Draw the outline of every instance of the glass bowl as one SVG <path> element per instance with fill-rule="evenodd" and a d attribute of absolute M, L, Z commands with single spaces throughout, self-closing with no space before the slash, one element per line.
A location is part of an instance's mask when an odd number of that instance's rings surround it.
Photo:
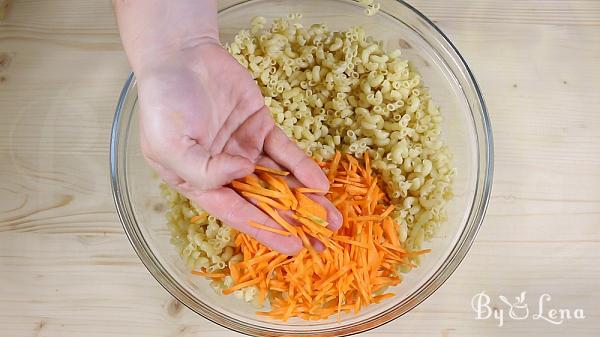
<path fill-rule="evenodd" d="M 231 41 L 238 31 L 249 27 L 250 17 L 261 15 L 269 19 L 295 12 L 303 13 L 303 23 L 325 23 L 332 29 L 342 29 L 356 25 L 362 25 L 368 34 L 384 41 L 387 49 L 401 48 L 404 57 L 413 63 L 420 73 L 434 100 L 440 107 L 445 120 L 442 131 L 444 138 L 454 155 L 454 164 L 457 170 L 454 186 L 455 197 L 448 204 L 448 218 L 434 239 L 425 245 L 433 251 L 422 258 L 420 267 L 405 275 L 403 282 L 392 290 L 397 296 L 379 304 L 366 307 L 357 315 L 342 315 L 340 320 L 306 321 L 293 319 L 284 323 L 255 315 L 256 308 L 231 296 L 223 296 L 216 294 L 204 279 L 191 275 L 169 241 L 169 233 L 164 216 L 165 209 L 158 187 L 159 181 L 146 164 L 139 148 L 136 81 L 132 74 L 124 85 L 117 107 L 112 130 L 110 150 L 110 168 L 113 194 L 117 210 L 127 235 L 140 259 L 163 287 L 186 306 L 206 318 L 225 327 L 245 334 L 261 336 L 302 335 L 342 336 L 365 331 L 390 321 L 411 310 L 441 286 L 461 262 L 471 245 L 482 222 L 491 189 L 493 165 L 492 136 L 488 117 L 481 93 L 473 76 L 464 60 L 446 36 L 425 16 L 404 2 L 392 0 L 379 0 L 382 9 L 374 16 L 366 16 L 363 8 L 354 0 L 251 0 L 247 1 L 220 1 L 219 22 L 222 42 Z"/>

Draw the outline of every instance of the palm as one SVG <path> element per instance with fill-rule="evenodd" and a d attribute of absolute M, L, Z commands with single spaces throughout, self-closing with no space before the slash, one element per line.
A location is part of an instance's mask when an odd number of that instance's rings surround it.
<path fill-rule="evenodd" d="M 167 162 L 175 159 L 174 150 L 185 151 L 194 146 L 197 154 L 201 154 L 202 162 L 196 162 L 193 169 L 204 168 L 203 176 L 194 187 L 202 189 L 212 189 L 250 172 L 240 172 L 238 166 L 245 159 L 249 160 L 243 167 L 248 171 L 249 165 L 254 163 L 262 152 L 264 138 L 274 125 L 266 109 L 262 109 L 265 104 L 258 88 L 246 70 L 242 67 L 219 46 L 211 44 L 203 47 L 201 60 L 191 49 L 187 53 L 192 62 L 171 67 L 140 86 L 140 98 L 142 106 L 142 142 L 146 156 L 157 162 Z M 211 179 L 205 179 L 208 173 Z M 231 161 L 238 165 L 231 166 Z M 163 159 L 161 153 L 166 155 Z"/>
<path fill-rule="evenodd" d="M 246 224 L 249 219 L 270 223 L 268 217 L 232 190 L 224 186 L 233 180 L 250 174 L 257 162 L 281 165 L 292 171 L 302 184 L 318 188 L 327 188 L 327 181 L 316 165 L 277 128 L 264 104 L 260 91 L 247 71 L 221 47 L 216 44 L 210 43 L 188 50 L 169 62 L 170 66 L 154 71 L 152 77 L 139 79 L 141 113 L 140 132 L 142 150 L 152 166 L 169 184 L 210 212 L 240 230 L 250 233 L 274 249 L 291 253 L 299 249 L 299 242 L 290 242 L 291 238 L 282 239 L 269 232 L 259 232 Z M 334 214 L 331 220 L 334 225 L 339 223 L 335 208 L 328 205 Z"/>

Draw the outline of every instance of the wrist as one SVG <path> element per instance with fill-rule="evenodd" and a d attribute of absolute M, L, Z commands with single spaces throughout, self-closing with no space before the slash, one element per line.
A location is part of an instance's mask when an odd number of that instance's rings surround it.
<path fill-rule="evenodd" d="M 217 19 L 217 0 L 180 0 L 176 1 L 166 0 L 113 0 L 123 45 L 130 63 L 136 75 L 141 74 L 150 69 L 159 67 L 169 60 L 177 59 L 187 51 L 208 43 L 219 43 Z"/>
<path fill-rule="evenodd" d="M 153 55 L 153 57 L 148 58 L 142 63 L 132 67 L 136 78 L 141 83 L 148 79 L 162 79 L 169 78 L 171 74 L 193 73 L 199 75 L 208 73 L 210 69 L 207 69 L 207 65 L 215 58 L 213 57 L 215 48 L 223 49 L 218 41 L 210 38 L 196 40 L 187 47 L 159 54 Z"/>

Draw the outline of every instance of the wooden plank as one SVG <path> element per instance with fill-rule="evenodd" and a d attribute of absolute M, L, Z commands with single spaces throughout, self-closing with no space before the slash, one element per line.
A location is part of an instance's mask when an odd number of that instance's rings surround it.
<path fill-rule="evenodd" d="M 363 336 L 565 336 L 591 336 L 600 329 L 600 296 L 594 287 L 600 280 L 600 230 L 600 116 L 596 112 L 600 102 L 596 83 L 600 82 L 600 2 L 595 0 L 473 1 L 418 0 L 410 2 L 435 21 L 455 43 L 479 79 L 489 107 L 495 135 L 496 164 L 494 189 L 486 221 L 472 250 L 456 272 L 442 288 L 409 314 Z M 108 138 L 116 100 L 130 68 L 121 49 L 110 2 L 82 0 L 15 1 L 0 26 L 0 327 L 6 336 L 228 336 L 237 335 L 203 319 L 173 300 L 147 272 L 129 245 L 114 210 L 107 173 Z M 587 319 L 556 326 L 538 320 L 508 321 L 500 329 L 494 320 L 475 321 L 470 301 L 473 295 L 483 290 L 492 295 L 516 296 L 526 290 L 531 306 L 543 291 L 552 295 L 552 304 L 560 308 L 584 308 Z M 493 305 L 502 305 L 495 296 Z"/>

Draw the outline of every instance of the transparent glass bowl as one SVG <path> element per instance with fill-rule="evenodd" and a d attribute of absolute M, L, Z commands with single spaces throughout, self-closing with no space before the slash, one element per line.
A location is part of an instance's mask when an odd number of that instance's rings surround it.
<path fill-rule="evenodd" d="M 261 15 L 269 19 L 297 12 L 303 13 L 303 23 L 325 23 L 332 29 L 342 29 L 361 24 L 371 36 L 384 40 L 387 50 L 401 47 L 404 56 L 416 66 L 445 118 L 442 133 L 453 154 L 457 174 L 454 184 L 455 196 L 448 205 L 448 221 L 442 225 L 439 234 L 426 245 L 434 251 L 424 256 L 420 267 L 405 275 L 404 281 L 392 290 L 397 296 L 380 304 L 368 306 L 357 315 L 342 315 L 340 323 L 334 319 L 312 322 L 293 319 L 285 323 L 255 315 L 255 308 L 231 296 L 222 296 L 215 293 L 202 278 L 191 276 L 169 241 L 169 234 L 164 216 L 165 207 L 158 188 L 159 182 L 145 162 L 139 148 L 136 82 L 132 74 L 126 82 L 119 100 L 113 125 L 110 150 L 110 168 L 114 200 L 126 233 L 140 259 L 162 286 L 181 302 L 202 316 L 229 329 L 248 334 L 261 336 L 306 335 L 340 336 L 364 331 L 388 322 L 411 310 L 441 286 L 461 262 L 472 243 L 481 224 L 490 194 L 493 168 L 492 134 L 484 102 L 476 82 L 465 61 L 445 35 L 426 17 L 404 2 L 392 0 L 379 0 L 382 9 L 374 16 L 365 16 L 363 7 L 350 0 L 252 0 L 248 1 L 221 1 L 219 17 L 222 42 L 230 41 L 239 30 L 248 28 L 250 17 Z"/>

